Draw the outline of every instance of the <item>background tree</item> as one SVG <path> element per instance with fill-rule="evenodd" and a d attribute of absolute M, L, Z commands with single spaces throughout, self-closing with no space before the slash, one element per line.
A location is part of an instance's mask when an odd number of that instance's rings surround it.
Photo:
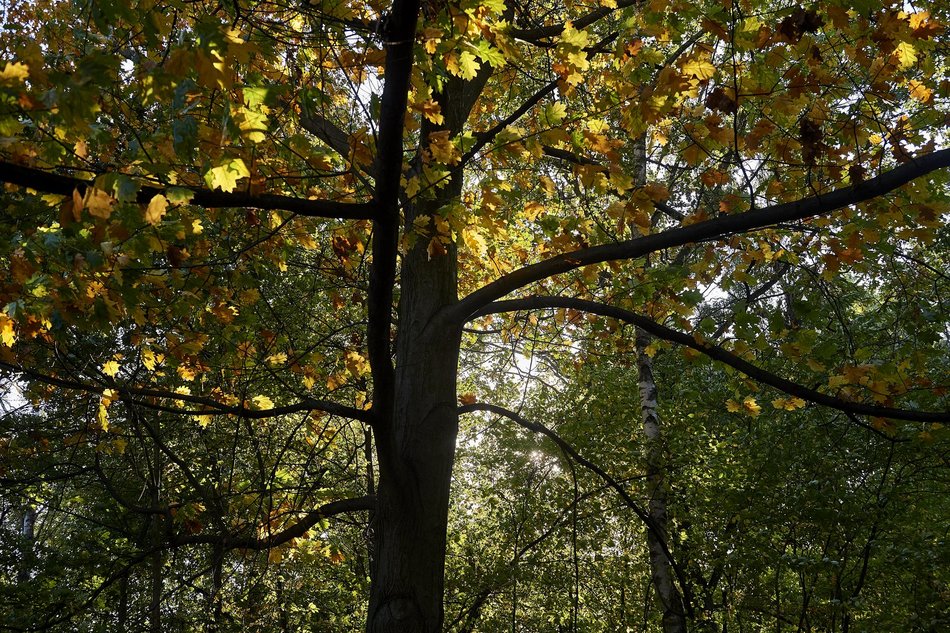
<path fill-rule="evenodd" d="M 0 74 L 0 178 L 3 182 L 0 362 L 12 393 L 3 420 L 4 591 L 11 596 L 4 626 L 14 629 L 69 627 L 166 630 L 341 630 L 365 618 L 367 631 L 651 627 L 820 627 L 847 630 L 881 615 L 869 596 L 912 595 L 920 631 L 946 621 L 942 535 L 914 528 L 946 510 L 920 495 L 945 491 L 947 396 L 947 191 L 945 6 L 828 1 L 805 7 L 772 2 L 544 1 L 217 3 L 143 0 L 123 3 L 5 3 Z M 908 495 L 908 512 L 897 512 L 891 495 Z M 919 573 L 882 571 L 898 559 Z M 751 512 L 748 500 L 779 488 Z M 652 428 L 646 450 L 632 440 Z M 641 421 L 645 404 L 660 415 Z"/>

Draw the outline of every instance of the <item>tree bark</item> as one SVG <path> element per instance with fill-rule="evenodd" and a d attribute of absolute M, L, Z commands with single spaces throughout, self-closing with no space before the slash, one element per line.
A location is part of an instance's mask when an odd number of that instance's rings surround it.
<path fill-rule="evenodd" d="M 660 419 L 657 410 L 657 389 L 652 370 L 652 359 L 645 351 L 651 340 L 650 335 L 638 329 L 636 339 L 641 413 L 644 438 L 643 452 L 647 474 L 648 513 L 656 529 L 666 537 L 668 524 L 667 497 L 665 478 L 664 450 Z M 659 605 L 663 611 L 662 624 L 664 633 L 685 633 L 687 629 L 683 601 L 675 583 L 672 567 L 654 530 L 647 530 L 647 539 L 652 581 Z"/>
<path fill-rule="evenodd" d="M 398 333 L 395 349 L 394 393 L 391 419 L 377 422 L 384 427 L 377 429 L 378 505 L 374 520 L 374 567 L 367 630 L 372 633 L 434 633 L 440 631 L 443 623 L 443 594 L 448 505 L 458 426 L 456 386 L 461 326 L 442 317 L 443 309 L 457 301 L 456 249 L 453 243 L 445 245 L 446 253 L 429 255 L 427 237 L 419 236 L 404 257 L 401 265 Z M 461 189 L 460 180 L 447 185 L 436 199 L 404 208 L 407 232 L 417 216 L 434 214 L 445 203 L 457 197 Z"/>
<path fill-rule="evenodd" d="M 415 248 L 404 263 L 399 335 L 396 356 L 395 402 L 391 436 L 387 442 L 377 441 L 377 450 L 390 453 L 379 458 L 378 508 L 375 517 L 375 572 L 371 593 L 368 631 L 372 633 L 434 633 L 442 629 L 444 565 L 449 494 L 458 423 L 456 400 L 456 378 L 460 332 L 456 327 L 442 324 L 432 318 L 442 304 L 441 299 L 450 288 L 441 282 L 455 275 L 445 269 L 450 257 L 430 262 L 420 261 Z"/>
<path fill-rule="evenodd" d="M 37 517 L 37 511 L 32 503 L 27 503 L 24 509 L 21 523 L 20 538 L 20 550 L 19 565 L 17 571 L 17 582 L 20 584 L 26 583 L 30 578 L 33 572 L 35 557 L 35 525 Z"/>
<path fill-rule="evenodd" d="M 646 534 L 651 570 L 651 578 L 662 613 L 662 624 L 664 633 L 685 633 L 687 629 L 682 597 L 676 587 L 672 566 L 660 538 L 669 543 L 667 536 L 668 519 L 663 438 L 658 410 L 658 389 L 653 375 L 652 358 L 645 350 L 653 340 L 648 333 L 637 327 L 635 340 L 637 357 L 641 418 L 644 438 L 643 451 L 647 477 L 648 514 L 655 528 L 647 530 Z M 634 141 L 634 148 L 637 171 L 635 181 L 638 186 L 644 186 L 647 181 L 646 138 L 645 134 Z"/>

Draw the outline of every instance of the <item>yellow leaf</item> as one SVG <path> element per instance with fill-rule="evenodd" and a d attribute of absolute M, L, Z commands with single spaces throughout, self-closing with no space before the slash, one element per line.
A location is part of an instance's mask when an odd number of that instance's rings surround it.
<path fill-rule="evenodd" d="M 734 413 L 738 413 L 741 409 L 741 405 L 733 399 L 729 399 L 726 403 L 726 408 L 728 412 Z"/>
<path fill-rule="evenodd" d="M 252 402 L 256 409 L 262 410 L 273 409 L 274 405 L 273 401 L 268 397 L 264 395 L 259 395 L 252 398 Z"/>
<path fill-rule="evenodd" d="M 194 366 L 184 363 L 179 365 L 176 370 L 178 374 L 183 380 L 190 381 L 194 380 L 197 375 L 197 370 Z"/>
<path fill-rule="evenodd" d="M 431 98 L 414 107 L 420 111 L 426 119 L 435 124 L 440 125 L 444 122 L 444 117 L 441 113 L 440 105 Z"/>
<path fill-rule="evenodd" d="M 534 221 L 545 209 L 544 205 L 536 201 L 532 201 L 525 204 L 524 210 L 527 221 Z"/>
<path fill-rule="evenodd" d="M 204 176 L 206 183 L 213 189 L 219 188 L 224 191 L 231 192 L 236 188 L 238 179 L 250 176 L 250 172 L 242 159 L 238 158 L 226 158 L 218 165 L 210 169 Z"/>
<path fill-rule="evenodd" d="M 113 205 L 116 200 L 104 191 L 91 187 L 86 190 L 83 200 L 83 205 L 89 212 L 92 216 L 104 219 L 108 219 L 111 214 Z"/>
<path fill-rule="evenodd" d="M 20 62 L 8 62 L 0 73 L 0 85 L 12 85 L 21 83 L 27 79 L 29 75 L 29 66 Z"/>
<path fill-rule="evenodd" d="M 589 42 L 589 37 L 586 30 L 575 30 L 572 22 L 567 22 L 561 36 L 561 43 L 570 46 L 575 47 L 579 49 L 583 49 L 587 47 Z"/>
<path fill-rule="evenodd" d="M 287 354 L 282 352 L 271 355 L 267 358 L 267 362 L 272 366 L 282 365 L 287 362 Z"/>
<path fill-rule="evenodd" d="M 479 256 L 483 256 L 487 250 L 487 242 L 479 230 L 475 227 L 466 227 L 462 232 L 462 237 L 464 242 L 467 247 Z"/>
<path fill-rule="evenodd" d="M 157 194 L 150 201 L 145 212 L 145 221 L 152 225 L 156 225 L 160 223 L 162 218 L 166 212 L 168 205 L 168 200 L 163 194 Z"/>
<path fill-rule="evenodd" d="M 462 78 L 468 80 L 474 79 L 480 67 L 480 63 L 476 59 L 475 55 L 467 51 L 463 51 L 459 57 L 459 71 L 458 75 Z"/>
<path fill-rule="evenodd" d="M 205 415 L 201 415 L 193 416 L 195 420 L 202 428 L 206 428 L 210 424 L 213 419 L 211 415 L 203 414 Z"/>
<path fill-rule="evenodd" d="M 715 74 L 716 68 L 712 63 L 707 60 L 699 59 L 695 59 L 684 62 L 682 69 L 683 73 L 688 76 L 692 75 L 703 81 L 711 79 Z"/>
<path fill-rule="evenodd" d="M 792 411 L 806 406 L 806 401 L 797 397 L 793 397 L 787 398 L 781 397 L 773 400 L 772 404 L 774 408 Z"/>
<path fill-rule="evenodd" d="M 4 312 L 0 312 L 0 340 L 6 347 L 12 347 L 16 339 L 16 336 L 14 328 L 14 321 Z"/>
<path fill-rule="evenodd" d="M 147 370 L 152 371 L 155 369 L 157 362 L 160 362 L 160 360 L 156 354 L 150 349 L 146 349 L 142 350 L 141 356 L 142 364 Z"/>
<path fill-rule="evenodd" d="M 558 125 L 567 117 L 567 108 L 562 102 L 558 101 L 547 106 L 544 110 L 544 115 L 548 124 L 553 125 Z"/>
<path fill-rule="evenodd" d="M 743 401 L 742 405 L 744 410 L 749 415 L 753 417 L 757 417 L 761 412 L 761 408 L 753 397 L 747 396 Z"/>
<path fill-rule="evenodd" d="M 114 360 L 110 360 L 103 364 L 101 369 L 104 374 L 110 377 L 114 377 L 118 372 L 120 367 L 118 363 Z"/>
<path fill-rule="evenodd" d="M 917 80 L 911 80 L 908 84 L 909 91 L 912 98 L 922 103 L 926 104 L 933 101 L 933 92 L 923 83 Z"/>
<path fill-rule="evenodd" d="M 454 165 L 459 162 L 461 155 L 455 145 L 449 137 L 450 133 L 447 129 L 443 131 L 434 132 L 429 135 L 429 151 L 435 161 L 445 165 Z"/>
<path fill-rule="evenodd" d="M 108 413 L 106 405 L 100 402 L 98 409 L 97 416 L 97 420 L 99 423 L 100 429 L 107 432 L 109 428 Z"/>
<path fill-rule="evenodd" d="M 829 387 L 837 387 L 848 384 L 849 380 L 846 376 L 842 375 L 834 375 L 829 378 L 828 383 Z"/>
<path fill-rule="evenodd" d="M 913 45 L 908 42 L 899 42 L 895 48 L 893 55 L 897 62 L 899 69 L 905 69 L 909 68 L 915 64 L 918 58 L 917 52 Z"/>
<path fill-rule="evenodd" d="M 349 373 L 355 377 L 357 377 L 368 374 L 370 370 L 369 361 L 358 352 L 354 351 L 348 351 L 345 356 L 344 363 Z"/>

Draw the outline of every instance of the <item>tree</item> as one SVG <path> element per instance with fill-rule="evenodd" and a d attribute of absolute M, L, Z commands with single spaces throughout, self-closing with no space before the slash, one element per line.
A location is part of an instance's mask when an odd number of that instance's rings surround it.
<path fill-rule="evenodd" d="M 449 502 L 460 414 L 493 412 L 553 440 L 571 465 L 592 471 L 648 530 L 658 565 L 664 556 L 687 617 L 697 617 L 691 582 L 655 504 L 646 509 L 604 465 L 591 462 L 551 429 L 483 396 L 502 389 L 473 377 L 474 355 L 492 335 L 504 343 L 589 337 L 591 344 L 547 356 L 558 379 L 617 336 L 635 348 L 630 325 L 655 338 L 641 340 L 641 360 L 669 343 L 722 363 L 766 390 L 771 405 L 747 391 L 720 404 L 736 415 L 826 407 L 886 437 L 940 435 L 947 419 L 946 260 L 946 104 L 945 7 L 936 1 L 909 11 L 890 3 L 823 2 L 809 7 L 770 2 L 706 3 L 622 0 L 585 3 L 540 1 L 223 3 L 142 0 L 134 3 L 7 3 L 0 74 L 3 199 L 2 247 L 8 275 L 0 292 L 0 364 L 48 422 L 30 442 L 11 431 L 8 453 L 53 459 L 50 470 L 28 465 L 16 485 L 38 485 L 60 476 L 93 488 L 118 515 L 101 534 L 122 533 L 122 567 L 101 573 L 107 588 L 150 560 L 149 626 L 161 628 L 168 556 L 185 549 L 207 559 L 208 603 L 219 613 L 226 551 L 267 551 L 271 562 L 328 518 L 367 512 L 368 555 L 351 557 L 369 576 L 367 631 L 441 631 Z M 90 606 L 102 592 L 93 588 L 86 600 L 65 605 L 62 619 Z M 648 465 L 654 493 L 664 488 L 656 452 Z M 858 327 L 848 322 L 864 311 L 880 317 Z M 667 630 L 681 630 L 686 620 L 670 617 Z M 460 378 L 473 386 L 459 397 Z"/>

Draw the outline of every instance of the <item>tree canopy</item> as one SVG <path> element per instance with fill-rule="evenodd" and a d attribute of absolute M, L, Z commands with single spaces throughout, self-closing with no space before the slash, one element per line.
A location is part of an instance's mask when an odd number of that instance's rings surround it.
<path fill-rule="evenodd" d="M 803 5 L 782 0 L 293 0 L 9 0 L 0 6 L 0 580 L 0 629 L 15 631 L 665 631 L 936 631 L 950 625 L 950 432 L 950 147 L 950 8 L 943 1 L 821 0 Z"/>

